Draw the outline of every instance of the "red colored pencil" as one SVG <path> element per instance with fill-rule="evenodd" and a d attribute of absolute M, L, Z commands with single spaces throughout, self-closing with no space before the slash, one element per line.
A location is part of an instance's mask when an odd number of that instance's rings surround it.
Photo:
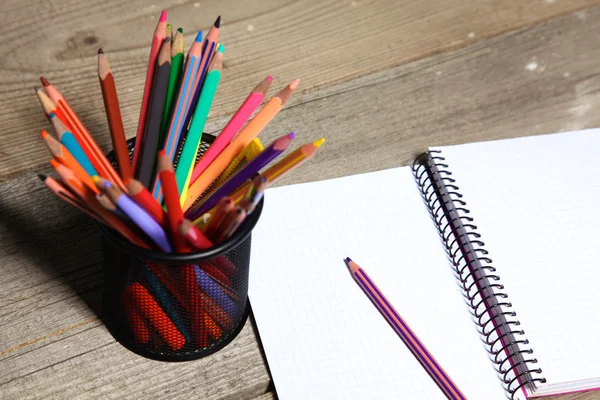
<path fill-rule="evenodd" d="M 204 250 L 209 248 L 213 246 L 213 244 L 199 229 L 194 226 L 192 222 L 184 218 L 179 225 L 179 232 L 186 240 L 189 245 L 194 248 L 200 250 Z"/>
<path fill-rule="evenodd" d="M 184 337 L 171 320 L 164 312 L 158 303 L 154 299 L 147 289 L 138 282 L 134 282 L 124 291 L 125 303 L 130 303 L 136 307 L 142 317 L 146 319 L 159 334 L 172 350 L 178 350 L 182 348 L 186 342 Z"/>
<path fill-rule="evenodd" d="M 154 32 L 150 53 L 141 108 L 138 123 L 136 137 L 136 142 L 134 150 L 133 161 L 132 163 L 134 174 L 137 170 L 137 165 L 142 146 L 146 120 L 155 68 L 156 60 L 161 47 L 166 37 L 166 24 L 167 14 L 165 10 L 163 10 L 156 28 Z"/>
<path fill-rule="evenodd" d="M 147 189 L 143 185 L 139 180 L 131 179 L 126 181 L 125 185 L 128 191 L 129 196 L 153 218 L 158 223 L 166 229 L 168 226 L 166 214 L 160 204 L 155 200 Z"/>
<path fill-rule="evenodd" d="M 182 235 L 179 232 L 179 224 L 184 219 L 183 212 L 180 205 L 178 189 L 173 167 L 164 150 L 160 150 L 158 154 L 157 169 L 164 195 L 164 203 L 167 209 L 167 220 L 170 230 L 172 241 L 177 252 L 189 252 L 190 250 Z"/>

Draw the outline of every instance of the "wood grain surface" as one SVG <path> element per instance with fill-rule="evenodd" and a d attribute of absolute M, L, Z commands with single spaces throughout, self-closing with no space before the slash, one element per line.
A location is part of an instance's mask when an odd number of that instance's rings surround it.
<path fill-rule="evenodd" d="M 0 95 L 0 216 L 0 399 L 152 398 L 239 399 L 267 400 L 277 398 L 251 321 L 229 346 L 204 360 L 173 364 L 146 360 L 124 349 L 110 335 L 101 321 L 100 299 L 103 283 L 99 234 L 93 222 L 55 199 L 34 176 L 38 172 L 48 172 L 46 151 L 38 135 L 40 128 L 49 128 L 31 88 L 42 73 L 60 88 L 102 145 L 108 145 L 109 139 L 96 72 L 95 56 L 98 45 L 106 51 L 117 82 L 126 130 L 130 136 L 135 132 L 150 38 L 160 10 L 167 7 L 170 20 L 184 27 L 188 47 L 197 29 L 206 29 L 219 13 L 223 15 L 222 40 L 225 45 L 225 70 L 207 131 L 217 132 L 254 84 L 267 74 L 275 75 L 275 88 L 298 76 L 303 79 L 299 92 L 261 136 L 265 142 L 293 129 L 304 142 L 323 136 L 328 138 L 321 152 L 309 163 L 280 184 L 311 181 L 405 165 L 429 146 L 530 135 L 600 126 L 600 1 L 504 0 L 345 1 L 325 0 L 240 2 L 134 1 L 89 2 L 78 0 L 30 1 L 4 0 L 0 6 L 6 23 L 1 24 Z M 600 398 L 599 394 L 589 393 L 557 397 L 553 400 L 588 400 Z"/>

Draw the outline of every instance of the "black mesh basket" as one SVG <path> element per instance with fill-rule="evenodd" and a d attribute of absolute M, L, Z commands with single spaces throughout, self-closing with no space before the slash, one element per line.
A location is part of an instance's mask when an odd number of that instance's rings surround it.
<path fill-rule="evenodd" d="M 211 354 L 229 344 L 241 330 L 249 314 L 248 289 L 251 233 L 261 214 L 263 203 L 262 199 L 254 212 L 247 218 L 231 238 L 205 251 L 179 254 L 158 252 L 136 246 L 116 232 L 101 224 L 105 286 L 103 296 L 103 311 L 105 324 L 116 340 L 132 351 L 148 358 L 166 361 L 182 361 L 200 358 Z M 214 137 L 204 134 L 199 152 L 199 156 L 207 149 Z M 132 139 L 129 143 L 130 153 L 134 143 Z M 108 157 L 115 164 L 112 152 Z"/>

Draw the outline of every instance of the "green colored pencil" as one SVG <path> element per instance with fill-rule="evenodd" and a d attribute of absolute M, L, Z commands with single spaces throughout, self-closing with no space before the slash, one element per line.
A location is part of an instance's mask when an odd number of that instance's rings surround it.
<path fill-rule="evenodd" d="M 175 99 L 175 95 L 180 84 L 181 76 L 183 70 L 184 58 L 184 40 L 182 28 L 178 28 L 175 37 L 171 50 L 171 67 L 168 86 L 161 123 L 159 137 L 159 149 L 163 147 L 164 138 L 171 115 L 173 104 Z"/>
<path fill-rule="evenodd" d="M 212 61 L 201 90 L 199 99 L 193 115 L 192 120 L 175 173 L 182 206 L 186 200 L 187 190 L 201 139 L 202 134 L 213 100 L 220 80 L 221 74 L 223 54 L 223 45 L 220 45 L 218 51 Z"/>

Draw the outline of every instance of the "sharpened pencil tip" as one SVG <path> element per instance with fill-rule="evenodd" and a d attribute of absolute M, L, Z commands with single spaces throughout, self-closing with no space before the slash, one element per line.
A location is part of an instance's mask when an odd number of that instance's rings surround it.
<path fill-rule="evenodd" d="M 313 144 L 315 147 L 319 147 L 325 142 L 325 138 L 321 138 L 321 139 L 314 141 Z"/>
<path fill-rule="evenodd" d="M 159 22 L 165 22 L 167 19 L 167 14 L 166 10 L 163 10 L 161 13 L 160 17 Z"/>
<path fill-rule="evenodd" d="M 289 87 L 291 90 L 295 90 L 298 86 L 300 82 L 300 78 L 299 80 L 298 78 L 294 80 L 289 86 Z"/>
<path fill-rule="evenodd" d="M 42 130 L 40 133 L 40 136 L 44 139 L 49 135 L 47 131 L 46 130 Z"/>
<path fill-rule="evenodd" d="M 99 48 L 98 50 L 98 54 L 104 54 L 103 50 L 101 49 L 103 48 Z"/>
<path fill-rule="evenodd" d="M 180 26 L 177 30 L 179 33 L 183 33 L 183 30 Z"/>
<path fill-rule="evenodd" d="M 273 81 L 273 77 L 269 75 L 267 78 L 266 78 L 268 82 L 272 82 Z"/>
<path fill-rule="evenodd" d="M 218 50 L 218 52 L 223 53 L 224 51 L 224 45 L 222 44 L 220 44 Z"/>
<path fill-rule="evenodd" d="M 216 20 L 215 19 L 214 25 L 216 28 L 220 28 L 221 16 L 219 15 Z"/>
<path fill-rule="evenodd" d="M 33 88 L 36 93 L 40 90 L 42 89 L 38 86 L 33 86 Z"/>
<path fill-rule="evenodd" d="M 287 136 L 291 139 L 294 139 L 296 136 L 294 132 L 292 132 Z"/>
<path fill-rule="evenodd" d="M 348 257 L 347 256 L 344 260 L 344 264 L 345 263 L 348 268 L 349 266 L 349 264 L 352 260 Z"/>
<path fill-rule="evenodd" d="M 197 34 L 196 39 L 195 37 L 195 42 L 202 42 L 202 31 L 199 31 Z"/>
<path fill-rule="evenodd" d="M 45 77 L 41 76 L 40 75 L 40 80 L 44 87 L 49 86 L 50 84 L 49 82 Z"/>
<path fill-rule="evenodd" d="M 99 180 L 99 176 L 97 175 L 95 175 L 91 177 L 92 181 L 95 183 L 97 183 Z"/>
<path fill-rule="evenodd" d="M 105 189 L 107 189 L 111 187 L 111 182 L 109 181 L 105 181 L 103 185 Z"/>
<path fill-rule="evenodd" d="M 37 175 L 40 180 L 45 181 L 47 177 L 47 175 L 41 173 Z"/>
<path fill-rule="evenodd" d="M 55 113 L 53 112 L 51 112 L 48 116 L 49 119 L 51 119 L 55 117 Z"/>

